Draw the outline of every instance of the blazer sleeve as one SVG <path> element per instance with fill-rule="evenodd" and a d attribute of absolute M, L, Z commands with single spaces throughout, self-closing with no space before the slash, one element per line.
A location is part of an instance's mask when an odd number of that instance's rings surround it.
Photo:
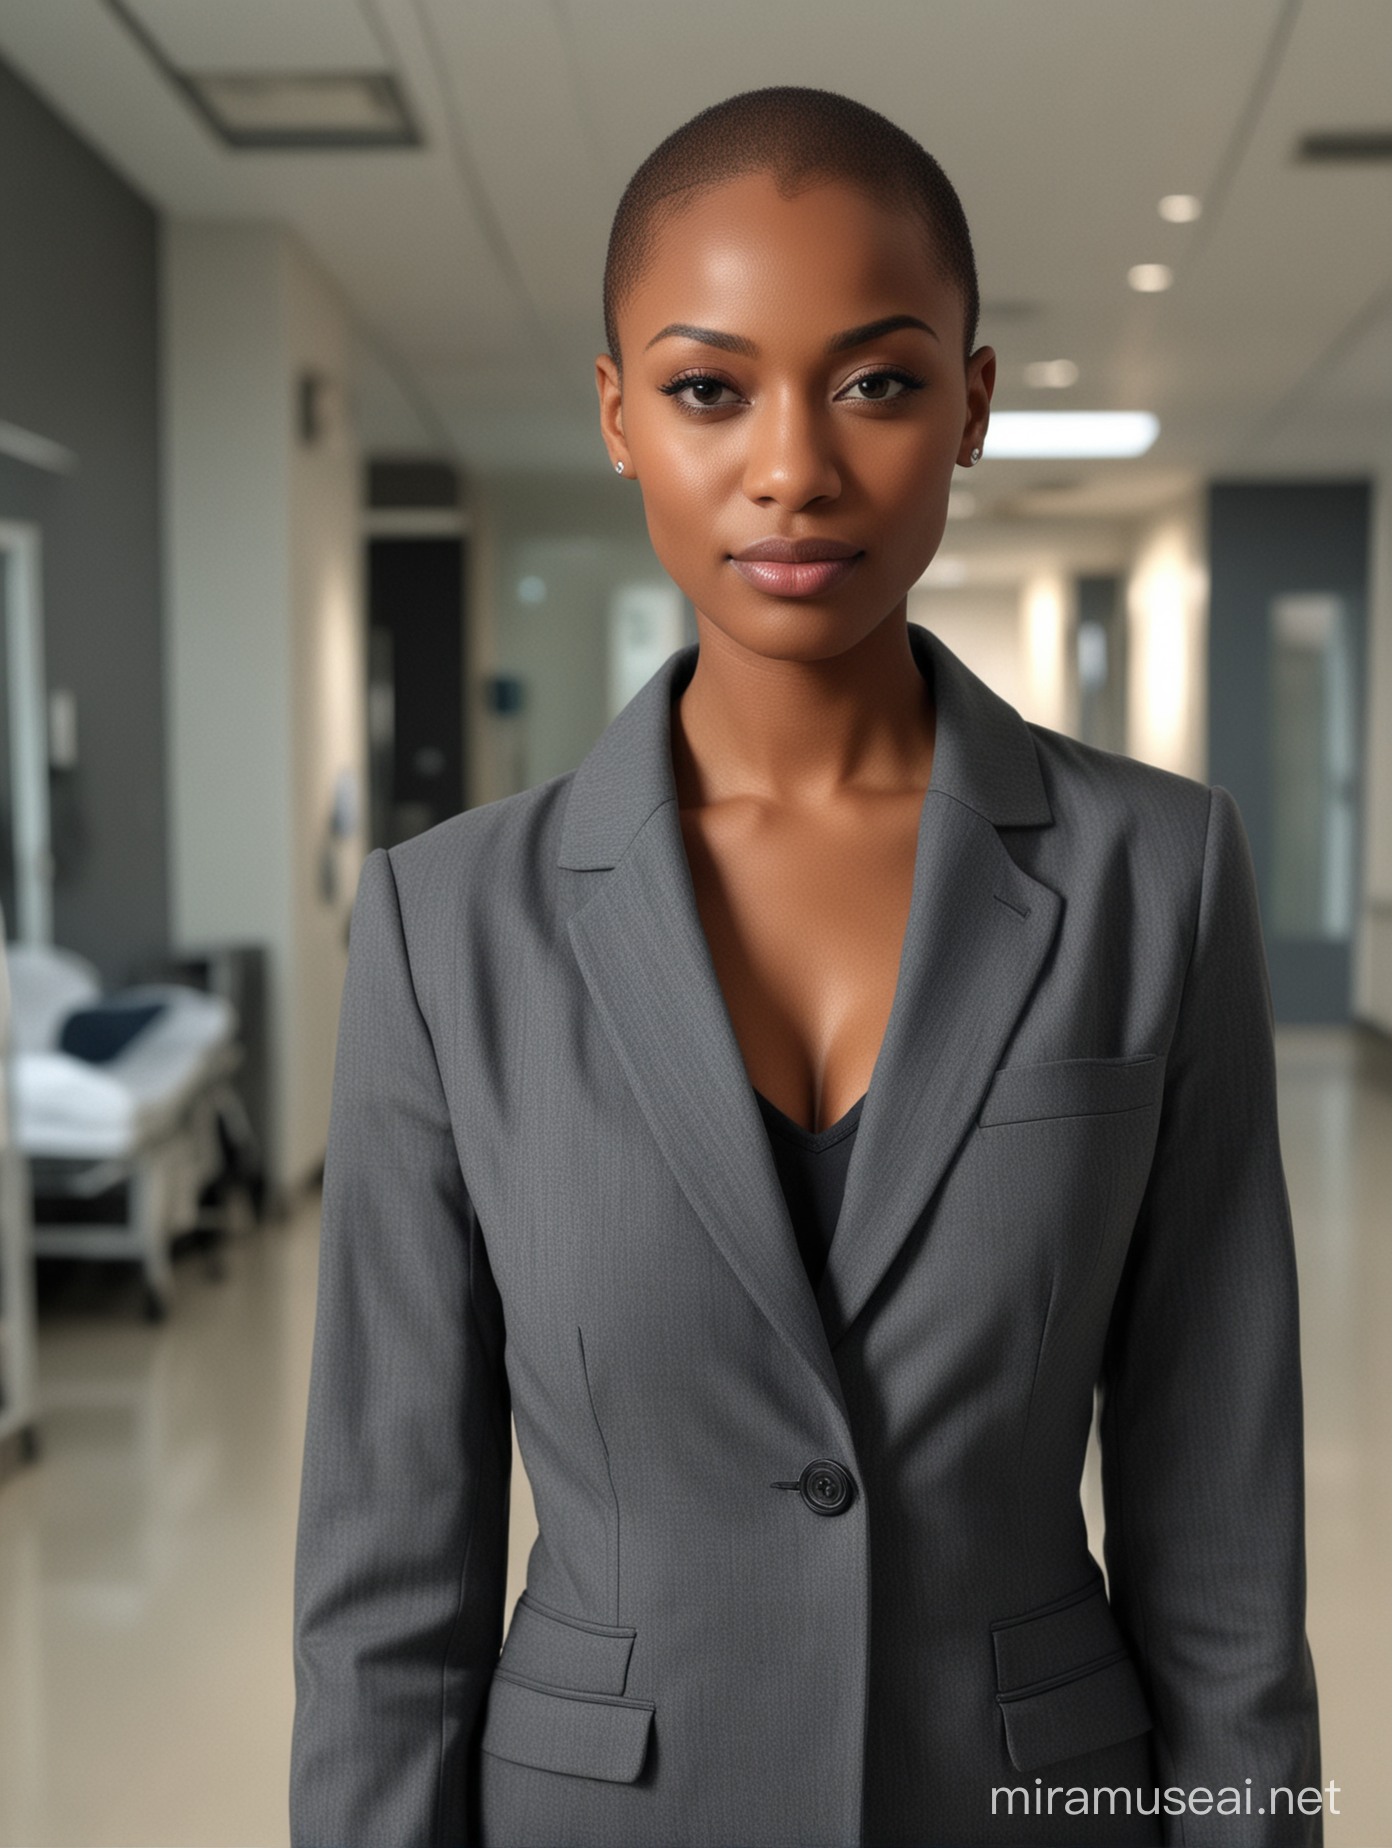
<path fill-rule="evenodd" d="M 1316 1693 L 1305 1629 L 1303 1434 L 1295 1256 L 1278 1136 L 1270 998 L 1251 861 L 1237 806 L 1226 790 L 1212 790 L 1193 945 L 1167 1064 L 1165 1095 L 1153 1166 L 1109 1328 L 1101 1385 L 1106 1554 L 1112 1603 L 1135 1648 L 1152 1705 L 1159 1777 L 1185 1793 L 1184 1814 L 1166 1816 L 1167 1840 L 1195 1844 L 1317 1843 L 1322 1817 L 1302 1814 L 1298 1795 L 1321 1782 Z M 1238 1791 L 1243 1814 L 1196 1813 L 1186 1799 L 1195 1787 Z"/>
<path fill-rule="evenodd" d="M 501 1308 L 461 1169 L 431 1037 L 416 998 L 391 863 L 380 850 L 365 863 L 355 906 L 340 1026 L 325 1174 L 319 1280 L 295 1572 L 295 1712 L 290 1789 L 291 1836 L 296 1848 L 406 1848 L 473 1841 L 468 1770 L 479 1715 L 500 1647 L 505 1590 L 511 1441 Z"/>

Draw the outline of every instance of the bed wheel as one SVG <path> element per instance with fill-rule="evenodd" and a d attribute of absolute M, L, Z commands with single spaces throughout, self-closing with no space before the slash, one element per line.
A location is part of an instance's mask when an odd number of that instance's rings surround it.
<path fill-rule="evenodd" d="M 168 1306 L 164 1295 L 148 1282 L 144 1285 L 143 1300 L 143 1308 L 144 1318 L 147 1323 L 156 1324 L 163 1322 L 167 1318 Z"/>

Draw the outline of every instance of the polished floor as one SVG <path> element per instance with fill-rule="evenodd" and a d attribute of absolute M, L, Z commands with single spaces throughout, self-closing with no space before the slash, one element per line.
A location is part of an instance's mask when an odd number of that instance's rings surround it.
<path fill-rule="evenodd" d="M 114 1272 L 46 1280 L 40 1330 L 42 1461 L 0 1484 L 0 1848 L 277 1844 L 287 1840 L 285 1797 L 293 1697 L 289 1649 L 295 1508 L 312 1327 L 317 1222 L 312 1203 L 290 1220 L 234 1242 L 219 1280 L 196 1251 L 179 1261 L 175 1312 L 163 1327 L 144 1325 L 131 1281 Z M 1301 1030 L 1281 1034 L 1282 1126 L 1302 1271 L 1307 1419 L 1311 1638 L 1321 1685 L 1326 1778 L 1341 1787 L 1325 1838 L 1337 1848 L 1392 1846 L 1392 1788 L 1386 1741 L 1392 1722 L 1392 1262 L 1392 1055 L 1349 1033 Z M 517 1595 L 533 1525 L 525 1482 L 518 1471 L 509 1598 Z"/>

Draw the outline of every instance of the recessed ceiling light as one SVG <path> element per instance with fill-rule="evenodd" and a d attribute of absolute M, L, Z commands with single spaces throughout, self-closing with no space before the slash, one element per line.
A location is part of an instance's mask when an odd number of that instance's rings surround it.
<path fill-rule="evenodd" d="M 1164 292 L 1171 287 L 1174 279 L 1173 272 L 1169 266 L 1159 263 L 1143 263 L 1131 267 L 1127 273 L 1127 279 L 1130 287 L 1137 292 L 1146 293 Z"/>
<path fill-rule="evenodd" d="M 208 123 L 229 146 L 241 149 L 320 149 L 376 148 L 417 144 L 418 137 L 394 78 L 387 72 L 308 72 L 262 73 L 179 72 L 179 81 Z"/>
<path fill-rule="evenodd" d="M 1074 412 L 998 412 L 992 415 L 984 445 L 986 458 L 1107 458 L 1134 457 L 1150 450 L 1159 433 L 1159 420 L 1151 413 L 1139 411 L 1082 411 Z"/>
<path fill-rule="evenodd" d="M 1200 217 L 1202 210 L 1202 201 L 1196 195 L 1179 193 L 1164 196 L 1159 200 L 1157 208 L 1160 216 L 1168 222 L 1179 224 L 1192 223 Z"/>
<path fill-rule="evenodd" d="M 1056 359 L 1031 362 L 1024 367 L 1023 375 L 1026 385 L 1036 389 L 1065 389 L 1077 383 L 1079 369 L 1075 362 L 1068 359 Z"/>

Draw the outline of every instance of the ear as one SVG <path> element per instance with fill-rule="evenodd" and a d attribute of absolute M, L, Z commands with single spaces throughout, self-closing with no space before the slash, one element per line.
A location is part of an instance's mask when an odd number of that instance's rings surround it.
<path fill-rule="evenodd" d="M 993 349 L 984 346 L 973 354 L 967 364 L 967 419 L 956 460 L 960 467 L 972 466 L 972 450 L 983 450 L 989 419 L 990 406 L 996 377 L 996 356 Z"/>
<path fill-rule="evenodd" d="M 601 432 L 613 465 L 623 464 L 622 472 L 629 479 L 636 479 L 632 459 L 624 438 L 622 407 L 622 387 L 617 364 L 607 353 L 596 357 L 596 383 L 600 406 Z"/>

